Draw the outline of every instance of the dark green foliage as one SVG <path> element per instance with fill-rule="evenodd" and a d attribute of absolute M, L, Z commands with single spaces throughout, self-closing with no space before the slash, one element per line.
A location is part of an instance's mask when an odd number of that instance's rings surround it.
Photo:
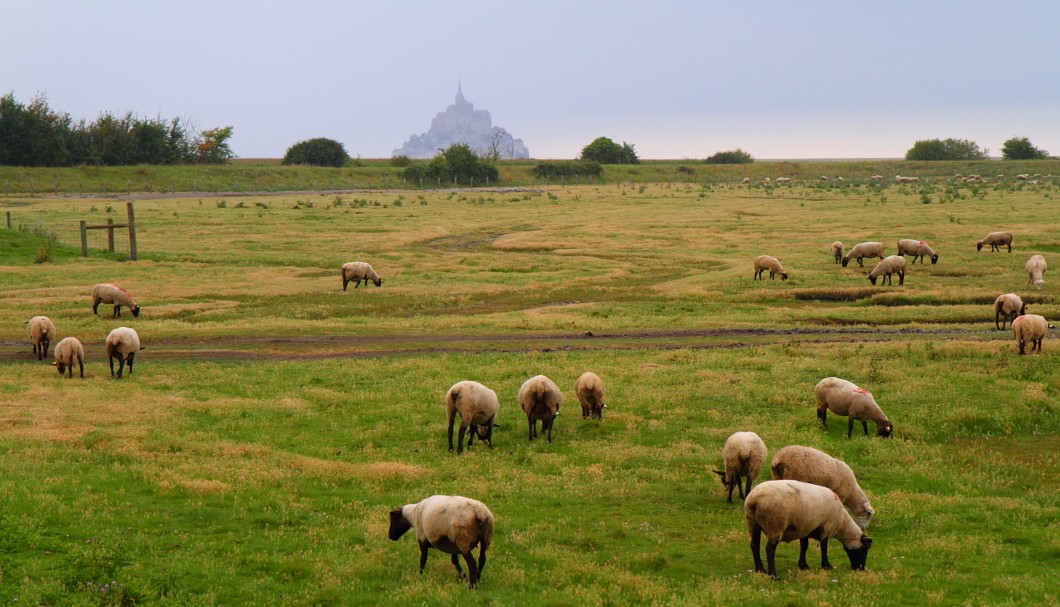
<path fill-rule="evenodd" d="M 120 116 L 103 114 L 92 123 L 74 122 L 68 114 L 52 111 L 44 96 L 38 96 L 27 105 L 21 104 L 12 93 L 0 98 L 0 165 L 17 166 L 66 166 L 91 165 L 124 166 L 142 164 L 163 165 L 196 162 L 215 164 L 228 161 L 233 155 L 226 141 L 231 136 L 232 126 L 205 131 L 191 139 L 178 117 L 166 122 L 161 118 L 149 119 L 137 117 L 130 113 Z"/>
<path fill-rule="evenodd" d="M 599 137 L 583 148 L 580 156 L 581 160 L 596 162 L 602 164 L 637 164 L 639 160 L 632 144 L 624 142 L 620 145 L 606 137 Z"/>
<path fill-rule="evenodd" d="M 1044 150 L 1034 147 L 1027 137 L 1013 137 L 1003 143 L 1002 150 L 1002 158 L 1005 160 L 1031 160 L 1044 159 L 1048 158 L 1048 153 Z"/>
<path fill-rule="evenodd" d="M 412 162 L 410 157 L 404 154 L 393 156 L 390 160 L 390 164 L 395 167 L 406 167 L 411 166 Z"/>
<path fill-rule="evenodd" d="M 572 177 L 598 177 L 602 174 L 603 168 L 598 162 L 588 161 L 552 161 L 548 162 L 540 162 L 533 167 L 532 174 L 535 178 L 548 179 L 554 179 Z"/>
<path fill-rule="evenodd" d="M 984 160 L 988 158 L 988 153 L 986 149 L 981 149 L 974 141 L 949 138 L 944 140 L 934 139 L 916 141 L 913 147 L 907 151 L 905 159 L 912 161 L 962 160 Z"/>
<path fill-rule="evenodd" d="M 754 158 L 748 153 L 738 148 L 734 150 L 719 152 L 707 158 L 704 163 L 711 164 L 745 164 L 754 162 Z"/>
<path fill-rule="evenodd" d="M 342 167 L 348 162 L 349 156 L 343 144 L 332 139 L 326 138 L 315 138 L 294 144 L 288 149 L 282 162 L 285 165 L 292 165 L 301 164 L 319 166 Z"/>
<path fill-rule="evenodd" d="M 497 182 L 499 174 L 496 167 L 485 163 L 470 148 L 467 144 L 453 144 L 426 165 L 413 165 L 405 169 L 403 176 L 405 180 L 412 183 L 437 184 L 485 185 Z"/>

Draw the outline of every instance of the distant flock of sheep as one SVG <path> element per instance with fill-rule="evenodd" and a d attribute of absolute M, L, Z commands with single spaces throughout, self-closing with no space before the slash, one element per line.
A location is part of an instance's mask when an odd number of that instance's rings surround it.
<path fill-rule="evenodd" d="M 919 259 L 922 265 L 927 257 L 934 266 L 940 257 L 926 241 L 913 239 L 902 239 L 897 242 L 897 255 L 885 256 L 885 246 L 879 242 L 865 242 L 857 244 L 846 253 L 842 242 L 834 241 L 829 246 L 829 250 L 836 263 L 846 267 L 851 260 L 856 260 L 859 266 L 864 267 L 863 258 L 879 258 L 880 260 L 867 276 L 871 284 L 892 284 L 892 274 L 898 274 L 899 285 L 903 285 L 906 272 L 906 255 L 912 255 L 912 265 Z M 1011 293 L 999 295 L 994 303 L 995 321 L 998 330 L 1003 330 L 1005 322 L 1010 322 L 1019 348 L 1019 354 L 1024 355 L 1027 342 L 1031 344 L 1031 351 L 1041 352 L 1041 343 L 1050 327 L 1046 319 L 1039 315 L 1026 313 L 1026 306 L 1018 295 Z M 778 276 L 783 280 L 788 280 L 788 274 L 778 258 L 768 255 L 759 255 L 754 260 L 754 280 L 764 280 L 767 271 L 771 280 Z M 979 252 L 988 245 L 991 252 L 998 252 L 1002 246 L 1012 253 L 1013 234 L 1007 232 L 998 231 L 989 233 L 975 244 Z M 1036 254 L 1031 256 L 1025 264 L 1029 284 L 1041 290 L 1045 283 L 1043 276 L 1047 268 L 1047 263 L 1043 255 Z"/>
<path fill-rule="evenodd" d="M 767 456 L 767 446 L 755 432 L 736 432 L 726 440 L 721 452 L 725 470 L 717 470 L 731 503 L 734 489 L 743 500 L 755 570 L 776 578 L 775 553 L 778 543 L 800 540 L 799 568 L 807 569 L 806 554 L 810 537 L 820 542 L 822 568 L 831 568 L 827 553 L 829 539 L 835 537 L 846 550 L 852 569 L 864 569 L 872 540 L 862 533 L 875 512 L 848 464 L 816 449 L 792 444 L 775 453 L 771 466 L 772 478 L 751 489 Z M 480 501 L 460 496 L 435 495 L 390 512 L 389 538 L 396 541 L 413 528 L 420 550 L 420 574 L 425 566 L 429 547 L 448 553 L 461 579 L 465 576 L 458 558 L 466 562 L 470 588 L 476 588 L 486 563 L 486 553 L 492 542 L 495 522 L 493 512 Z M 492 448 L 499 407 L 498 394 L 476 381 L 459 381 L 445 395 L 449 451 L 454 451 L 454 422 L 460 418 L 456 444 L 457 455 L 477 439 Z M 827 429 L 827 412 L 848 417 L 848 439 L 859 420 L 867 436 L 869 420 L 875 424 L 878 437 L 889 437 L 895 428 L 869 392 L 846 380 L 828 376 L 815 385 L 818 421 Z M 852 258 L 863 268 L 863 258 L 881 258 L 868 277 L 874 286 L 880 277 L 889 284 L 894 273 L 904 285 L 906 254 L 936 264 L 939 256 L 925 241 L 906 239 L 898 241 L 898 254 L 885 257 L 882 243 L 862 242 L 845 253 L 842 242 L 831 243 L 830 254 L 845 267 Z M 549 442 L 564 398 L 557 384 L 543 374 L 527 379 L 518 390 L 517 401 L 528 421 L 528 441 L 538 437 L 538 426 Z M 1039 352 L 1049 325 L 1043 317 L 1026 313 L 1026 306 L 1018 295 L 1010 293 L 999 296 L 994 304 L 996 326 L 1000 331 L 1010 322 L 1022 356 L 1026 343 Z M 136 352 L 144 349 L 134 328 L 118 327 L 107 336 L 105 346 L 112 377 L 122 378 L 126 364 L 131 375 Z M 573 385 L 582 408 L 582 417 L 601 419 L 605 405 L 603 380 L 593 372 L 584 372 Z M 92 291 L 92 310 L 97 314 L 100 303 L 113 304 L 112 318 L 120 317 L 123 305 L 137 318 L 141 309 L 124 288 L 111 284 L 97 284 Z M 54 354 L 58 372 L 72 378 L 74 363 L 84 378 L 84 346 L 75 337 L 67 337 L 56 344 Z M 55 326 L 47 316 L 35 316 L 28 322 L 28 335 L 38 359 L 43 361 L 56 334 Z M 341 269 L 343 291 L 349 283 L 382 286 L 383 279 L 367 262 L 348 262 Z M 754 260 L 755 279 L 789 278 L 778 258 L 763 254 Z M 1034 255 L 1026 264 L 1030 284 L 1042 289 L 1046 264 L 1042 255 Z M 1011 253 L 1012 234 L 993 231 L 977 244 L 977 249 L 1007 247 Z M 766 568 L 760 557 L 761 535 L 766 535 Z M 471 553 L 476 547 L 480 548 L 477 562 Z M 917 179 L 898 176 L 899 181 Z"/>

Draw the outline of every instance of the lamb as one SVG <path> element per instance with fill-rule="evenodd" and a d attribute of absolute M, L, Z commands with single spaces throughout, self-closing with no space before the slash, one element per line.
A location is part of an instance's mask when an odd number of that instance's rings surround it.
<path fill-rule="evenodd" d="M 838 495 L 829 488 L 794 480 L 770 480 L 760 484 L 751 491 L 744 504 L 745 518 L 750 536 L 750 544 L 756 572 L 768 573 L 771 578 L 776 579 L 775 554 L 778 543 L 800 539 L 799 569 L 809 569 L 806 554 L 810 537 L 820 541 L 822 569 L 831 569 L 827 554 L 828 539 L 835 537 L 841 542 L 850 561 L 852 570 L 864 570 L 872 542 L 843 507 Z M 763 567 L 760 555 L 761 536 L 764 531 L 767 539 L 766 551 L 768 571 Z"/>
<path fill-rule="evenodd" d="M 830 246 L 830 250 L 835 260 L 836 265 L 840 263 L 843 256 L 843 252 L 844 246 L 842 242 L 838 241 L 834 241 Z"/>
<path fill-rule="evenodd" d="M 1041 353 L 1042 341 L 1049 330 L 1049 325 L 1044 317 L 1036 314 L 1025 314 L 1018 317 L 1013 321 L 1011 326 L 1013 330 L 1015 338 L 1019 345 L 1019 355 L 1025 355 L 1025 346 L 1028 341 L 1031 343 L 1031 353 L 1036 352 Z"/>
<path fill-rule="evenodd" d="M 1004 330 L 1006 322 L 1011 322 L 1017 317 L 1026 314 L 1026 305 L 1018 295 L 1013 293 L 1006 293 L 997 297 L 993 305 L 995 312 L 995 325 L 998 330 Z"/>
<path fill-rule="evenodd" d="M 838 495 L 861 529 L 867 528 L 875 511 L 871 506 L 869 499 L 860 487 L 852 470 L 846 463 L 814 448 L 795 445 L 791 445 L 783 448 L 774 455 L 771 466 L 772 480 L 797 480 L 827 487 Z"/>
<path fill-rule="evenodd" d="M 342 269 L 343 290 L 346 291 L 349 282 L 353 281 L 356 289 L 360 286 L 362 279 L 366 287 L 370 279 L 377 287 L 381 285 L 383 281 L 369 263 L 356 261 L 343 264 Z"/>
<path fill-rule="evenodd" d="M 892 284 L 892 273 L 898 273 L 900 280 L 899 285 L 904 285 L 904 278 L 906 267 L 905 257 L 898 255 L 891 255 L 881 260 L 869 274 L 868 278 L 872 285 L 876 285 L 877 279 L 882 275 L 881 285 L 885 283 Z"/>
<path fill-rule="evenodd" d="M 1024 265 L 1029 277 L 1028 284 L 1033 284 L 1038 290 L 1042 289 L 1045 283 L 1043 275 L 1047 268 L 1047 264 L 1043 255 L 1033 255 Z"/>
<path fill-rule="evenodd" d="M 864 242 L 856 245 L 845 255 L 841 259 L 842 266 L 846 267 L 851 259 L 856 259 L 860 267 L 864 267 L 863 258 L 878 258 L 882 259 L 884 256 L 884 247 L 882 243 L 876 242 Z"/>
<path fill-rule="evenodd" d="M 131 310 L 134 317 L 138 317 L 142 308 L 130 297 L 125 289 L 119 286 L 107 283 L 94 285 L 92 292 L 93 313 L 98 315 L 97 309 L 100 303 L 114 304 L 112 318 L 121 316 L 120 310 L 123 305 L 127 306 Z"/>
<path fill-rule="evenodd" d="M 854 421 L 861 421 L 865 435 L 867 436 L 867 421 L 874 421 L 877 428 L 877 435 L 885 438 L 890 436 L 893 431 L 892 424 L 869 392 L 846 380 L 835 377 L 829 377 L 821 380 L 815 387 L 815 396 L 818 407 L 817 416 L 827 431 L 827 413 L 830 409 L 834 414 L 848 416 L 848 432 L 847 437 L 851 438 Z"/>
<path fill-rule="evenodd" d="M 913 259 L 912 263 L 916 263 L 917 258 L 919 257 L 923 265 L 925 257 L 930 258 L 933 265 L 937 264 L 938 256 L 926 241 L 911 239 L 903 239 L 898 241 L 898 254 L 903 256 L 908 255 L 912 255 Z"/>
<path fill-rule="evenodd" d="M 778 273 L 784 281 L 788 280 L 788 275 L 778 259 L 772 256 L 766 255 L 758 255 L 755 259 L 754 265 L 755 269 L 754 279 L 764 279 L 763 273 L 768 269 L 770 279 L 773 280 Z"/>
<path fill-rule="evenodd" d="M 563 398 L 558 386 L 550 379 L 543 375 L 537 375 L 524 382 L 518 392 L 518 401 L 522 409 L 527 415 L 529 427 L 528 440 L 533 440 L 537 435 L 537 421 L 541 420 L 541 433 L 548 432 L 548 442 L 551 443 L 551 436 L 554 420 L 560 413 L 560 408 Z"/>
<path fill-rule="evenodd" d="M 747 431 L 733 433 L 726 441 L 722 449 L 722 454 L 725 470 L 714 470 L 721 478 L 722 483 L 728 491 L 727 503 L 731 503 L 734 488 L 738 489 L 740 499 L 744 499 L 750 492 L 753 481 L 756 480 L 767 457 L 767 447 L 760 437 L 754 432 Z M 741 476 L 745 480 L 746 490 L 741 484 Z"/>
<path fill-rule="evenodd" d="M 492 434 L 499 408 L 499 401 L 495 392 L 479 382 L 471 381 L 460 381 L 453 385 L 446 394 L 446 407 L 448 422 L 448 430 L 449 452 L 453 451 L 453 432 L 455 417 L 459 413 L 461 420 L 456 453 L 462 453 L 465 432 L 470 428 L 467 444 L 469 450 L 476 435 L 492 449 Z"/>
<path fill-rule="evenodd" d="M 1005 232 L 990 232 L 983 239 L 977 243 L 977 250 L 981 251 L 984 245 L 989 245 L 992 252 L 1001 250 L 999 247 L 1007 245 L 1009 254 L 1012 252 L 1012 243 L 1013 237 L 1011 233 Z"/>
<path fill-rule="evenodd" d="M 73 367 L 74 361 L 78 364 L 81 378 L 84 379 L 84 362 L 85 356 L 83 346 L 79 340 L 73 337 L 66 337 L 57 344 L 54 351 L 55 361 L 54 363 L 60 376 L 68 370 L 68 377 L 72 378 Z"/>
<path fill-rule="evenodd" d="M 604 399 L 604 384 L 600 377 L 592 372 L 584 372 L 576 381 L 574 390 L 582 406 L 583 419 L 592 417 L 602 420 L 602 412 L 607 406 Z"/>
<path fill-rule="evenodd" d="M 486 563 L 486 553 L 493 540 L 495 521 L 494 515 L 486 505 L 479 501 L 461 496 L 434 495 L 414 504 L 407 504 L 390 512 L 389 539 L 396 541 L 410 529 L 414 529 L 420 552 L 420 574 L 422 575 L 430 547 L 451 555 L 451 560 L 461 579 L 465 576 L 457 557 L 463 556 L 469 571 L 469 587 L 473 589 L 477 587 Z M 471 552 L 476 546 L 480 547 L 477 565 Z"/>
<path fill-rule="evenodd" d="M 110 365 L 111 374 L 114 378 L 114 359 L 118 358 L 119 364 L 117 378 L 121 379 L 126 362 L 128 363 L 129 373 L 132 374 L 135 354 L 145 348 L 140 345 L 138 334 L 134 329 L 126 327 L 118 327 L 110 332 L 105 343 L 106 354 Z"/>
<path fill-rule="evenodd" d="M 46 316 L 34 316 L 27 322 L 27 334 L 33 348 L 33 353 L 37 354 L 38 360 L 41 361 L 47 356 L 51 341 L 56 337 L 56 330 L 54 325 L 50 318 Z"/>

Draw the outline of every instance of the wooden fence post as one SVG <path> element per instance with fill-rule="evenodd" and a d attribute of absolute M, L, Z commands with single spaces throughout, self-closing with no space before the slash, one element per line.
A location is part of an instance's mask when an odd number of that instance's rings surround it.
<path fill-rule="evenodd" d="M 112 218 L 108 218 L 107 223 L 109 227 L 107 228 L 108 234 L 108 250 L 113 253 L 115 250 L 114 231 Z"/>
<path fill-rule="evenodd" d="M 81 245 L 81 249 L 82 257 L 88 257 L 87 232 L 87 223 L 85 220 L 81 220 L 80 223 Z"/>
<path fill-rule="evenodd" d="M 9 230 L 11 227 L 11 212 L 7 210 L 6 215 L 6 225 Z"/>
<path fill-rule="evenodd" d="M 136 230 L 134 220 L 134 211 L 132 202 L 127 202 L 128 224 L 130 244 L 130 257 L 133 261 L 137 260 L 137 251 Z"/>

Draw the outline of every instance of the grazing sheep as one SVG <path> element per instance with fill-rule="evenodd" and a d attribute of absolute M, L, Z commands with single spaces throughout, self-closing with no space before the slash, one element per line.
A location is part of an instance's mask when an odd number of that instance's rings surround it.
<path fill-rule="evenodd" d="M 778 273 L 784 281 L 788 280 L 788 275 L 778 259 L 772 256 L 766 255 L 760 255 L 755 258 L 754 266 L 755 268 L 754 279 L 764 279 L 763 273 L 768 270 L 770 279 L 773 280 Z"/>
<path fill-rule="evenodd" d="M 882 259 L 884 256 L 884 244 L 877 242 L 864 242 L 856 245 L 845 255 L 841 259 L 842 266 L 846 267 L 851 259 L 856 259 L 860 267 L 864 267 L 863 258 L 878 258 Z"/>
<path fill-rule="evenodd" d="M 871 181 L 872 180 L 880 180 L 884 179 L 884 175 L 875 174 L 870 176 Z"/>
<path fill-rule="evenodd" d="M 469 569 L 469 588 L 477 587 L 486 563 L 486 553 L 493 540 L 495 521 L 493 513 L 480 501 L 460 496 L 434 495 L 414 504 L 407 504 L 390 512 L 389 539 L 396 541 L 410 529 L 414 529 L 420 552 L 420 574 L 422 575 L 427 559 L 429 547 L 451 555 L 451 560 L 461 579 L 465 576 L 457 558 L 462 555 Z M 476 565 L 472 551 L 476 546 L 480 547 L 478 561 Z"/>
<path fill-rule="evenodd" d="M 906 176 L 896 175 L 896 181 L 903 183 L 910 183 L 919 181 L 919 177 L 913 176 Z"/>
<path fill-rule="evenodd" d="M 848 438 L 851 438 L 854 421 L 861 421 L 865 435 L 867 436 L 867 421 L 875 422 L 878 436 L 886 438 L 894 431 L 892 424 L 869 392 L 846 380 L 835 377 L 829 377 L 821 380 L 815 387 L 815 396 L 818 407 L 817 416 L 827 431 L 827 413 L 830 409 L 834 414 L 848 416 Z"/>
<path fill-rule="evenodd" d="M 600 377 L 592 372 L 585 372 L 576 380 L 575 387 L 575 392 L 581 404 L 583 416 L 583 419 L 591 417 L 602 420 L 602 412 L 607 406 L 604 400 L 604 384 Z"/>
<path fill-rule="evenodd" d="M 559 414 L 563 398 L 558 386 L 550 379 L 543 375 L 537 375 L 524 382 L 518 392 L 518 401 L 522 410 L 527 414 L 529 429 L 528 440 L 533 440 L 537 435 L 537 421 L 541 420 L 541 432 L 548 432 L 548 442 L 551 443 L 551 434 L 554 421 Z"/>
<path fill-rule="evenodd" d="M 913 255 L 912 263 L 916 263 L 918 256 L 923 265 L 925 257 L 931 259 L 932 265 L 936 264 L 938 260 L 938 256 L 926 241 L 911 239 L 903 239 L 898 241 L 898 254 L 903 256 L 908 255 Z"/>
<path fill-rule="evenodd" d="M 1006 323 L 1012 321 L 1017 317 L 1026 313 L 1026 305 L 1018 295 L 1013 293 L 1006 293 L 997 297 L 993 305 L 995 312 L 995 325 L 998 330 L 1004 330 Z"/>
<path fill-rule="evenodd" d="M 1031 353 L 1036 352 L 1041 353 L 1042 341 L 1048 332 L 1049 326 L 1045 318 L 1042 316 L 1034 314 L 1025 314 L 1018 317 L 1013 321 L 1011 326 L 1013 330 L 1015 338 L 1019 345 L 1019 355 L 1025 355 L 1025 346 L 1028 341 L 1031 343 Z"/>
<path fill-rule="evenodd" d="M 1024 264 L 1029 277 L 1028 284 L 1033 284 L 1038 290 L 1042 289 L 1045 283 L 1043 275 L 1047 268 L 1047 264 L 1043 255 L 1034 255 Z"/>
<path fill-rule="evenodd" d="M 777 183 L 788 183 L 792 180 L 791 179 L 787 177 L 779 177 L 775 179 L 776 184 Z"/>
<path fill-rule="evenodd" d="M 820 541 L 822 569 L 831 569 L 827 554 L 828 539 L 835 537 L 841 542 L 850 561 L 852 570 L 864 570 L 872 542 L 843 507 L 838 495 L 829 488 L 794 480 L 770 480 L 760 484 L 751 491 L 744 503 L 745 518 L 750 536 L 750 544 L 756 572 L 766 573 L 776 580 L 775 553 L 779 542 L 800 541 L 800 555 L 798 565 L 800 569 L 810 569 L 805 559 L 810 537 Z M 766 549 L 768 570 L 763 567 L 760 555 L 761 536 L 764 532 L 767 539 Z"/>
<path fill-rule="evenodd" d="M 818 178 L 822 181 L 829 181 L 829 177 L 825 175 L 822 175 Z"/>
<path fill-rule="evenodd" d="M 118 327 L 110 332 L 105 343 L 106 354 L 110 365 L 111 374 L 114 378 L 114 359 L 118 358 L 119 364 L 117 378 L 122 378 L 124 366 L 128 363 L 129 371 L 132 375 L 135 353 L 145 348 L 140 345 L 138 334 L 134 329 L 126 327 Z"/>
<path fill-rule="evenodd" d="M 34 316 L 28 321 L 27 328 L 28 337 L 33 347 L 32 351 L 37 355 L 39 361 L 42 361 L 47 356 L 51 341 L 56 337 L 56 329 L 51 319 L 46 316 Z"/>
<path fill-rule="evenodd" d="M 1012 252 L 1012 243 L 1013 237 L 1011 233 L 1005 232 L 990 232 L 982 240 L 977 243 L 977 250 L 981 251 L 985 245 L 989 245 L 992 252 L 1001 250 L 999 247 L 1007 245 L 1009 254 Z"/>
<path fill-rule="evenodd" d="M 1016 174 L 1016 179 L 1025 181 L 1029 179 L 1031 175 L 1027 174 Z"/>
<path fill-rule="evenodd" d="M 770 185 L 771 180 L 769 177 L 765 177 L 764 179 L 764 183 L 768 185 L 769 183 Z"/>
<path fill-rule="evenodd" d="M 750 177 L 746 177 L 742 179 L 742 184 L 748 184 L 752 181 Z"/>
<path fill-rule="evenodd" d="M 714 470 L 720 477 L 728 492 L 727 502 L 731 503 L 734 488 L 738 489 L 740 499 L 744 499 L 750 492 L 753 481 L 757 479 L 768 454 L 766 445 L 756 433 L 747 431 L 733 433 L 726 441 L 722 449 L 722 454 L 725 470 Z M 741 484 L 741 478 L 745 480 L 746 489 Z"/>
<path fill-rule="evenodd" d="M 906 267 L 905 257 L 899 255 L 893 255 L 885 258 L 880 261 L 869 274 L 868 278 L 872 285 L 876 285 L 877 279 L 882 275 L 881 285 L 885 283 L 892 284 L 892 273 L 898 273 L 900 280 L 899 285 L 904 285 L 904 278 Z"/>
<path fill-rule="evenodd" d="M 343 290 L 346 291 L 349 282 L 353 281 L 355 284 L 355 289 L 359 287 L 362 279 L 366 287 L 370 279 L 377 287 L 382 285 L 382 280 L 369 263 L 356 261 L 343 264 L 342 269 Z"/>
<path fill-rule="evenodd" d="M 67 337 L 60 341 L 56 346 L 54 350 L 55 361 L 54 363 L 60 376 L 68 370 L 68 377 L 72 378 L 73 367 L 74 361 L 78 364 L 81 378 L 84 379 L 84 362 L 85 356 L 83 347 L 80 341 L 73 337 Z"/>
<path fill-rule="evenodd" d="M 772 480 L 797 480 L 827 487 L 835 492 L 849 511 L 860 528 L 865 529 L 869 524 L 874 511 L 867 496 L 860 487 L 852 470 L 846 463 L 819 450 L 810 447 L 791 445 L 783 448 L 774 455 L 771 466 Z"/>
<path fill-rule="evenodd" d="M 844 247 L 843 243 L 839 241 L 834 241 L 830 246 L 830 251 L 834 258 L 837 265 L 842 261 Z"/>
<path fill-rule="evenodd" d="M 134 317 L 138 317 L 142 308 L 131 298 L 126 290 L 119 286 L 107 283 L 94 285 L 92 292 L 93 313 L 98 315 L 97 309 L 100 303 L 114 304 L 112 318 L 121 316 L 120 310 L 122 305 L 126 306 L 131 310 Z"/>
<path fill-rule="evenodd" d="M 492 449 L 492 434 L 499 408 L 499 401 L 495 392 L 482 384 L 474 381 L 460 381 L 453 385 L 446 394 L 446 407 L 448 423 L 449 452 L 453 451 L 453 431 L 456 414 L 459 414 L 461 419 L 456 453 L 462 453 L 465 432 L 470 428 L 467 444 L 469 449 L 476 435 Z"/>

